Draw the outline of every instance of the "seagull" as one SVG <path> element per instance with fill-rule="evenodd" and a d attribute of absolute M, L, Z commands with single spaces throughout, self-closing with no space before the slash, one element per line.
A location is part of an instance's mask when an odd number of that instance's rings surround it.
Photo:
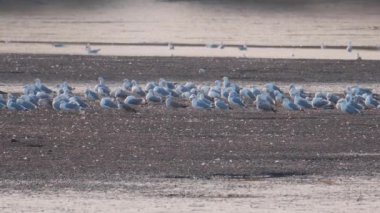
<path fill-rule="evenodd" d="M 154 89 L 149 89 L 149 90 L 145 97 L 146 101 L 150 104 L 153 104 L 162 103 L 162 98 L 159 96 L 155 96 L 153 90 Z"/>
<path fill-rule="evenodd" d="M 155 86 L 158 86 L 156 82 L 150 81 L 152 82 L 148 82 L 145 86 L 144 90 L 146 91 L 144 92 L 148 92 L 150 90 L 154 91 L 153 90 Z"/>
<path fill-rule="evenodd" d="M 340 97 L 336 95 L 331 93 L 327 93 L 326 96 L 327 100 L 328 100 L 333 103 L 336 104 L 340 98 Z"/>
<path fill-rule="evenodd" d="M 349 41 L 347 47 L 346 48 L 347 52 L 351 53 L 353 49 L 352 43 L 353 42 Z"/>
<path fill-rule="evenodd" d="M 362 96 L 364 94 L 373 94 L 372 89 L 368 88 L 363 88 L 359 86 L 355 86 L 351 87 L 347 87 L 345 91 L 347 94 L 356 95 Z"/>
<path fill-rule="evenodd" d="M 204 93 L 199 93 L 198 100 L 205 102 L 207 104 L 212 107 L 212 103 L 213 105 L 211 98 L 204 95 Z"/>
<path fill-rule="evenodd" d="M 271 111 L 276 112 L 276 110 L 270 101 L 268 101 L 268 99 L 269 95 L 264 94 L 260 94 L 256 99 L 256 107 L 258 110 L 265 111 Z"/>
<path fill-rule="evenodd" d="M 303 98 L 299 95 L 297 94 L 294 98 L 294 102 L 299 108 L 304 109 L 310 109 L 314 107 L 309 103 L 309 101 Z"/>
<path fill-rule="evenodd" d="M 274 98 L 275 94 L 274 95 L 275 91 L 276 91 L 283 94 L 283 92 L 278 86 L 273 83 L 267 83 L 265 86 L 266 91 Z"/>
<path fill-rule="evenodd" d="M 379 106 L 379 102 L 375 99 L 371 96 L 373 95 L 364 94 L 365 102 L 366 107 L 370 109 L 377 108 Z"/>
<path fill-rule="evenodd" d="M 69 102 L 69 100 L 66 96 L 62 95 L 57 95 L 59 96 L 54 97 L 52 101 L 52 107 L 53 109 L 58 111 L 60 110 L 60 106 L 61 102 Z"/>
<path fill-rule="evenodd" d="M 242 89 L 241 89 L 239 93 L 240 93 L 240 95 L 245 102 L 250 103 L 254 103 L 252 102 L 256 100 L 256 98 L 252 91 L 248 88 L 244 88 Z"/>
<path fill-rule="evenodd" d="M 225 48 L 225 44 L 224 46 L 223 42 L 220 42 L 220 44 L 218 46 L 219 49 L 224 49 Z"/>
<path fill-rule="evenodd" d="M 239 96 L 238 96 L 236 92 L 232 91 L 234 92 L 230 92 L 228 97 L 228 101 L 231 107 L 245 107 L 244 103 L 242 101 Z"/>
<path fill-rule="evenodd" d="M 63 47 L 66 45 L 62 43 L 53 43 L 52 45 L 57 48 Z"/>
<path fill-rule="evenodd" d="M 133 93 L 140 96 L 141 97 L 143 97 L 147 94 L 144 91 L 138 84 L 135 80 L 132 80 L 132 85 L 133 85 L 131 90 L 132 92 Z"/>
<path fill-rule="evenodd" d="M 133 85 L 131 81 L 129 79 L 125 79 L 123 80 L 122 89 L 123 89 L 127 91 L 130 91 L 131 90 Z"/>
<path fill-rule="evenodd" d="M 195 97 L 197 96 L 193 94 L 193 95 L 190 96 L 191 103 L 193 108 L 198 109 L 205 109 L 210 110 L 212 107 L 206 103 L 200 100 L 197 99 L 199 98 Z"/>
<path fill-rule="evenodd" d="M 171 82 L 168 81 L 162 78 L 160 78 L 159 81 L 159 86 L 164 87 L 170 89 L 175 89 L 175 83 Z"/>
<path fill-rule="evenodd" d="M 36 78 L 38 79 L 35 79 L 35 85 L 39 92 L 40 91 L 44 92 L 48 94 L 54 93 L 53 92 L 53 91 L 47 87 L 47 86 L 42 83 L 40 79 Z"/>
<path fill-rule="evenodd" d="M 344 99 L 340 99 L 337 104 L 338 104 L 340 110 L 343 112 L 350 114 L 360 114 L 361 112 L 361 111 L 353 106 L 348 102 Z"/>
<path fill-rule="evenodd" d="M 288 110 L 293 111 L 299 111 L 302 109 L 299 107 L 288 99 L 289 98 L 284 98 L 282 104 L 283 107 Z"/>
<path fill-rule="evenodd" d="M 138 98 L 132 95 L 128 96 L 124 101 L 125 104 L 132 106 L 137 106 L 143 104 L 143 100 L 144 101 L 142 98 Z"/>
<path fill-rule="evenodd" d="M 170 43 L 168 43 L 168 49 L 170 50 L 174 50 L 175 48 L 174 44 Z"/>
<path fill-rule="evenodd" d="M 289 87 L 289 93 L 290 97 L 295 98 L 296 95 L 297 97 L 297 95 L 303 98 L 306 98 L 307 96 L 308 95 L 304 92 L 303 88 L 299 88 L 294 85 L 295 84 L 290 84 Z"/>
<path fill-rule="evenodd" d="M 100 99 L 97 93 L 87 88 L 85 92 L 85 98 L 90 101 L 95 101 Z"/>
<path fill-rule="evenodd" d="M 37 92 L 36 96 L 40 101 L 41 99 L 50 100 L 51 98 L 51 96 L 46 93 L 42 91 L 38 91 L 40 92 Z"/>
<path fill-rule="evenodd" d="M 69 98 L 69 102 L 75 103 L 80 106 L 81 110 L 82 109 L 88 108 L 88 104 L 87 104 L 78 96 L 73 96 Z"/>
<path fill-rule="evenodd" d="M 210 43 L 206 44 L 206 47 L 209 48 L 218 48 L 219 46 L 219 44 L 213 43 Z"/>
<path fill-rule="evenodd" d="M 100 77 L 98 79 L 99 83 L 96 85 L 95 90 L 99 95 L 103 97 L 107 97 L 110 96 L 110 92 L 111 92 L 108 86 L 106 85 L 105 84 L 104 78 Z"/>
<path fill-rule="evenodd" d="M 314 109 L 315 108 L 332 109 L 334 108 L 334 105 L 329 101 L 320 97 L 317 97 L 317 96 L 312 99 L 311 103 Z"/>
<path fill-rule="evenodd" d="M 65 81 L 61 84 L 59 84 L 57 85 L 58 91 L 59 95 L 60 94 L 64 93 L 65 90 L 68 90 L 71 94 L 73 89 L 74 91 L 74 88 L 69 85 L 67 81 Z"/>
<path fill-rule="evenodd" d="M 37 109 L 37 106 L 31 102 L 23 99 L 21 98 L 17 98 L 16 103 L 20 104 L 22 106 L 27 110 L 32 110 Z"/>
<path fill-rule="evenodd" d="M 164 87 L 160 86 L 156 86 L 155 88 L 154 86 L 153 92 L 157 95 L 161 97 L 165 97 L 169 95 L 170 94 Z"/>
<path fill-rule="evenodd" d="M 166 106 L 166 107 L 171 108 L 185 108 L 188 106 L 174 101 L 173 98 L 173 96 L 169 95 L 166 100 L 165 102 Z"/>
<path fill-rule="evenodd" d="M 89 43 L 85 46 L 85 48 L 88 54 L 93 54 L 94 55 L 98 53 L 101 49 L 100 48 L 96 49 L 93 49 Z"/>
<path fill-rule="evenodd" d="M 35 105 L 37 105 L 39 98 L 35 95 L 31 93 L 32 94 L 29 94 L 25 95 L 25 94 L 20 96 L 20 98 L 21 98 L 34 104 Z"/>
<path fill-rule="evenodd" d="M 115 98 L 119 98 L 124 99 L 129 95 L 131 95 L 131 94 L 127 92 L 127 91 L 122 88 L 116 88 L 112 93 L 111 91 L 111 95 L 115 97 Z"/>
<path fill-rule="evenodd" d="M 213 88 L 209 90 L 207 95 L 211 98 L 219 98 L 221 97 L 220 90 L 218 90 Z"/>
<path fill-rule="evenodd" d="M 7 104 L 5 100 L 6 99 L 4 99 L 2 94 L 0 94 L 0 110 L 6 108 Z"/>
<path fill-rule="evenodd" d="M 226 110 L 230 109 L 229 105 L 223 100 L 217 97 L 216 97 L 214 101 L 215 108 L 221 110 Z"/>
<path fill-rule="evenodd" d="M 238 49 L 241 51 L 247 51 L 248 49 L 248 48 L 247 44 L 243 43 L 245 44 L 239 46 Z"/>
<path fill-rule="evenodd" d="M 285 97 L 285 95 L 277 90 L 275 90 L 274 93 L 275 102 L 277 103 L 281 103 Z"/>
<path fill-rule="evenodd" d="M 357 58 L 355 59 L 359 61 L 362 60 L 362 58 L 359 53 L 357 53 Z"/>
<path fill-rule="evenodd" d="M 366 104 L 361 102 L 363 97 L 359 96 L 353 96 L 350 94 L 349 93 L 346 97 L 346 99 L 347 103 L 360 111 L 365 109 L 365 107 L 363 106 Z"/>
<path fill-rule="evenodd" d="M 100 106 L 103 108 L 108 109 L 116 109 L 118 108 L 117 104 L 116 104 L 112 101 L 114 100 L 108 97 L 103 97 L 100 102 Z"/>
<path fill-rule="evenodd" d="M 16 102 L 16 98 L 11 94 L 8 94 L 7 108 L 10 110 L 17 111 L 26 111 L 27 109 L 23 106 L 20 104 Z"/>
<path fill-rule="evenodd" d="M 65 101 L 61 101 L 63 102 L 60 102 L 60 106 L 59 107 L 61 111 L 68 112 L 78 112 L 82 109 L 81 108 L 76 102 L 68 101 L 70 102 Z"/>

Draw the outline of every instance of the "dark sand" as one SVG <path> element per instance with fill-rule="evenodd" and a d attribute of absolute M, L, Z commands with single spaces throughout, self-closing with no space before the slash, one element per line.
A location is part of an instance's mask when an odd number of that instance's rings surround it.
<path fill-rule="evenodd" d="M 58 113 L 52 110 L 39 110 L 31 112 L 12 112 L 5 110 L 0 111 L 0 180 L 100 180 L 104 181 L 125 180 L 129 177 L 192 178 L 232 178 L 253 179 L 259 177 L 277 177 L 319 175 L 326 176 L 370 176 L 380 173 L 379 111 L 366 111 L 364 115 L 352 116 L 340 113 L 336 110 L 289 113 L 281 110 L 277 113 L 268 113 L 258 112 L 252 109 L 246 111 L 236 110 L 226 113 L 216 111 L 202 112 L 190 109 L 176 110 L 167 110 L 162 107 L 145 106 L 140 108 L 138 114 L 116 111 L 101 110 L 97 105 L 83 114 Z M 37 77 L 50 82 L 67 80 L 78 82 L 87 82 L 101 75 L 110 80 L 119 81 L 124 78 L 144 80 L 155 80 L 161 77 L 173 80 L 189 80 L 204 81 L 214 80 L 223 76 L 229 76 L 233 79 L 249 81 L 348 82 L 378 82 L 380 78 L 380 61 L 334 61 L 312 60 L 223 59 L 205 58 L 143 58 L 121 57 L 55 56 L 0 55 L 0 83 L 21 82 L 28 82 Z M 201 67 L 208 70 L 205 74 L 199 75 L 198 71 Z"/>
<path fill-rule="evenodd" d="M 16 55 L 0 54 L 0 83 L 20 82 L 28 83 L 38 77 L 45 81 L 59 82 L 66 80 L 73 82 L 92 82 L 101 76 L 110 81 L 120 81 L 124 78 L 135 79 L 140 81 L 157 80 L 162 77 L 177 81 L 214 81 L 228 75 L 232 80 L 243 81 L 284 82 L 312 82 L 333 83 L 338 82 L 351 83 L 375 83 L 380 81 L 380 61 L 314 60 L 280 59 L 258 59 L 236 58 L 200 58 L 178 57 L 120 57 L 98 56 L 67 56 L 31 55 Z M 203 75 L 198 72 L 200 68 L 207 70 Z"/>

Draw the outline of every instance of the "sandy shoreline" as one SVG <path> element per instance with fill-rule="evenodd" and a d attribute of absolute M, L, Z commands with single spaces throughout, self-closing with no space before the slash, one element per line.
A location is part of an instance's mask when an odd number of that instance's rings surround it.
<path fill-rule="evenodd" d="M 316 212 L 373 212 L 380 207 L 378 200 L 380 193 L 378 187 L 379 177 L 317 177 L 299 178 L 295 177 L 255 180 L 250 181 L 238 180 L 186 180 L 152 179 L 136 181 L 106 183 L 86 181 L 77 184 L 94 185 L 87 190 L 79 190 L 75 188 L 70 188 L 56 190 L 48 183 L 42 181 L 42 187 L 35 190 L 13 190 L 29 182 L 3 182 L 0 192 L 0 211 L 5 212 L 43 212 L 126 212 L 192 212 L 196 211 L 207 212 L 293 212 L 297 211 Z M 37 184 L 32 182 L 28 184 Z"/>

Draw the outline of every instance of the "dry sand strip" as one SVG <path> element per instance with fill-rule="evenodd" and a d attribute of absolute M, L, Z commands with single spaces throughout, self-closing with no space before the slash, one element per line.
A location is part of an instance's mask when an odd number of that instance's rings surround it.
<path fill-rule="evenodd" d="M 335 212 L 376 212 L 380 207 L 380 191 L 378 185 L 380 180 L 378 176 L 368 177 L 328 177 L 313 176 L 306 178 L 258 178 L 250 180 L 226 179 L 203 180 L 195 179 L 134 179 L 123 182 L 109 182 L 83 181 L 66 183 L 66 181 L 47 182 L 43 181 L 2 181 L 2 190 L 0 190 L 0 211 L 4 213 L 23 212 L 145 212 Z M 20 189 L 22 185 L 38 185 L 38 190 L 24 190 Z M 60 184 L 69 187 L 57 189 L 53 187 Z M 80 185 L 81 191 L 72 186 Z"/>

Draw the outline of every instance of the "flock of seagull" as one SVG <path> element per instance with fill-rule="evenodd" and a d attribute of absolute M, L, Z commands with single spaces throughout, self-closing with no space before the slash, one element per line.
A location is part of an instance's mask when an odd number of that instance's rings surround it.
<path fill-rule="evenodd" d="M 151 81 L 143 86 L 133 80 L 124 79 L 120 86 L 112 90 L 106 84 L 103 78 L 99 77 L 99 82 L 93 89 L 87 88 L 82 96 L 73 93 L 74 88 L 66 82 L 61 83 L 54 89 L 49 88 L 38 79 L 32 84 L 28 84 L 23 87 L 23 93 L 17 97 L 13 94 L 8 94 L 7 101 L 0 93 L 0 109 L 7 109 L 17 111 L 28 111 L 47 107 L 52 108 L 57 111 L 70 112 L 80 112 L 90 107 L 89 102 L 99 102 L 100 107 L 106 109 L 116 109 L 137 112 L 139 106 L 144 105 L 163 105 L 170 109 L 191 107 L 198 110 L 222 110 L 226 111 L 239 108 L 246 109 L 255 107 L 258 111 L 269 111 L 276 112 L 279 107 L 283 108 L 290 111 L 300 111 L 316 109 L 323 110 L 329 110 L 336 108 L 344 113 L 353 114 L 360 114 L 365 110 L 376 109 L 380 109 L 378 97 L 371 89 L 358 86 L 351 87 L 347 87 L 343 94 L 340 95 L 331 93 L 319 92 L 314 94 L 308 93 L 301 87 L 291 84 L 286 92 L 273 83 L 268 83 L 263 87 L 245 87 L 231 81 L 226 76 L 221 80 L 216 80 L 213 85 L 203 84 L 196 84 L 192 82 L 180 83 L 175 83 L 161 78 L 158 82 Z"/>
<path fill-rule="evenodd" d="M 93 48 L 88 42 L 85 46 L 85 49 L 89 55 L 94 55 L 98 54 L 101 50 L 100 48 Z M 225 48 L 225 44 L 222 42 L 218 43 L 210 43 L 205 45 L 205 47 L 215 49 L 215 48 L 219 49 L 223 49 Z M 242 43 L 244 44 L 238 45 L 238 49 L 241 51 L 246 51 L 248 50 L 248 46 L 246 43 Z M 346 47 L 346 51 L 350 53 L 353 51 L 352 41 L 349 41 Z M 168 48 L 169 50 L 173 50 L 175 49 L 175 45 L 173 43 L 169 42 L 168 44 Z M 63 47 L 66 46 L 62 43 L 54 43 L 53 46 L 56 47 Z M 325 49 L 327 47 L 322 43 L 320 47 L 321 49 Z M 357 59 L 359 60 L 362 58 L 361 57 L 358 52 L 357 55 Z"/>

